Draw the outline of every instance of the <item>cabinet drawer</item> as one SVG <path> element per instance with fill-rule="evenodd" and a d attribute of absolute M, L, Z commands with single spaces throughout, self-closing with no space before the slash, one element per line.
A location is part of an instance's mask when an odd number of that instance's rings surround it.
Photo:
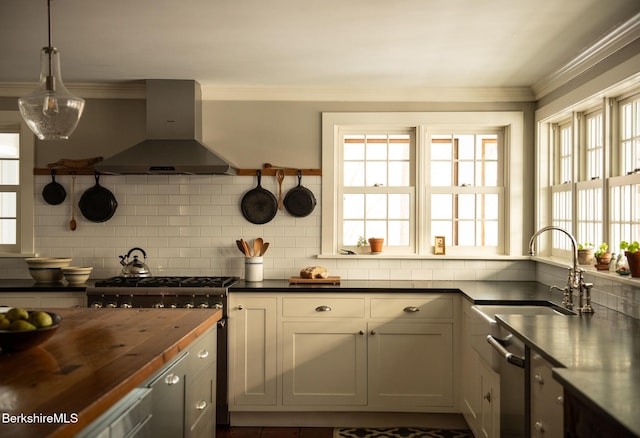
<path fill-rule="evenodd" d="M 332 318 L 336 317 L 343 318 L 364 317 L 365 311 L 364 298 L 345 298 L 325 296 L 319 297 L 303 297 L 298 298 L 292 297 L 284 298 L 282 307 L 283 317 L 328 318 Z"/>
<path fill-rule="evenodd" d="M 214 327 L 213 329 L 203 334 L 197 339 L 193 343 L 189 350 L 188 363 L 188 375 L 195 377 L 199 372 L 216 362 L 216 347 L 217 339 L 216 330 Z"/>
<path fill-rule="evenodd" d="M 449 319 L 453 318 L 453 297 L 433 296 L 416 294 L 415 296 L 409 296 L 393 298 L 371 298 L 371 318 L 416 319 Z"/>
<path fill-rule="evenodd" d="M 563 437 L 563 388 L 561 384 L 553 379 L 551 365 L 543 358 L 538 354 L 532 351 L 531 360 L 530 399 L 531 419 L 531 437 Z"/>

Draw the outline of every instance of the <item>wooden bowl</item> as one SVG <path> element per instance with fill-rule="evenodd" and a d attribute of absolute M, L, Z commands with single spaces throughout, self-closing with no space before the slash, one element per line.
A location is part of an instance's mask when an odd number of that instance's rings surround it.
<path fill-rule="evenodd" d="M 55 313 L 47 312 L 52 318 L 53 323 L 50 327 L 39 328 L 35 330 L 18 331 L 4 330 L 0 330 L 0 348 L 3 351 L 7 351 L 26 350 L 41 344 L 54 335 L 60 324 L 61 320 L 61 316 Z"/>

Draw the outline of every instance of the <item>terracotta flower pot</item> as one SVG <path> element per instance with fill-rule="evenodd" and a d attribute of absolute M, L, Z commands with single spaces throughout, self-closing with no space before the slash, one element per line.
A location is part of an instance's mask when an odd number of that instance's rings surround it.
<path fill-rule="evenodd" d="M 640 277 L 640 251 L 633 253 L 625 251 L 625 255 L 628 263 L 631 276 L 636 278 Z"/>
<path fill-rule="evenodd" d="M 371 253 L 378 253 L 382 252 L 383 242 L 384 244 L 384 238 L 369 238 L 368 240 L 370 245 Z"/>
<path fill-rule="evenodd" d="M 581 249 L 579 250 L 578 251 L 578 263 L 581 265 L 589 265 L 593 263 L 594 256 L 594 252 L 593 249 Z"/>

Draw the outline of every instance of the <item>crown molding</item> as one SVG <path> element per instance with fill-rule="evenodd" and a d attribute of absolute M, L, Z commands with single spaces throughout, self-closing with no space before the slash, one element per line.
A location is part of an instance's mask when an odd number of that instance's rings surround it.
<path fill-rule="evenodd" d="M 146 90 L 144 81 L 133 81 L 131 82 L 105 83 L 65 83 L 65 85 L 70 92 L 83 98 L 108 99 L 144 99 L 146 95 Z M 0 97 L 20 97 L 29 94 L 37 87 L 37 83 L 17 82 L 0 83 Z"/>
<path fill-rule="evenodd" d="M 365 102 L 528 102 L 534 100 L 534 95 L 530 87 L 521 87 L 501 88 L 497 87 L 475 88 L 462 87 L 404 88 L 349 89 L 345 88 L 246 88 L 239 87 L 230 88 L 202 85 L 202 92 L 203 100 L 222 101 L 226 100 L 247 101 L 324 101 Z"/>
<path fill-rule="evenodd" d="M 606 35 L 594 44 L 586 49 L 570 62 L 558 70 L 534 84 L 532 88 L 536 101 L 580 75 L 627 45 L 640 38 L 640 12 L 630 19 Z"/>

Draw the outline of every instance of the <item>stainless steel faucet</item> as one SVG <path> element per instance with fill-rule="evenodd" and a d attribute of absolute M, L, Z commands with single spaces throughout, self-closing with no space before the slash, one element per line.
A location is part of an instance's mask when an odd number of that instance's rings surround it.
<path fill-rule="evenodd" d="M 529 255 L 535 256 L 535 246 L 536 238 L 545 231 L 559 231 L 565 234 L 571 240 L 573 255 L 572 266 L 569 270 L 567 285 L 563 288 L 553 285 L 550 290 L 556 289 L 563 292 L 563 299 L 562 304 L 567 308 L 573 310 L 573 295 L 575 291 L 578 295 L 579 299 L 579 305 L 577 310 L 584 313 L 594 313 L 590 303 L 590 291 L 593 286 L 591 283 L 584 283 L 584 270 L 578 267 L 578 245 L 576 240 L 568 231 L 556 226 L 547 226 L 537 231 L 531 238 L 529 244 Z M 586 302 L 583 305 L 583 296 Z"/>

